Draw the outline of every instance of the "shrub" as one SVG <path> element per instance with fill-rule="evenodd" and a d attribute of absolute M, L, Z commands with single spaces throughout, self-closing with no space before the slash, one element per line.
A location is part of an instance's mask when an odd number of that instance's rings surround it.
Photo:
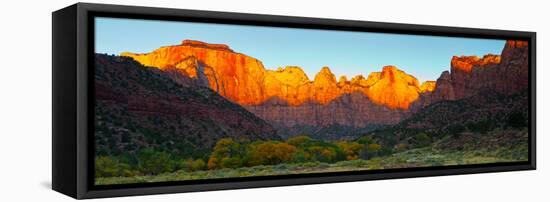
<path fill-rule="evenodd" d="M 95 158 L 95 177 L 127 177 L 136 175 L 135 171 L 130 170 L 130 166 L 127 164 L 121 162 L 117 158 L 108 156 L 101 156 Z"/>
<path fill-rule="evenodd" d="M 524 116 L 523 113 L 517 111 L 509 114 L 507 118 L 507 122 L 508 126 L 515 128 L 518 128 L 527 127 L 527 120 Z"/>
<path fill-rule="evenodd" d="M 398 152 L 407 150 L 408 148 L 408 144 L 404 143 L 400 143 L 395 146 L 395 150 Z"/>
<path fill-rule="evenodd" d="M 238 168 L 242 166 L 242 162 L 240 157 L 223 157 L 219 163 L 219 167 L 222 168 Z"/>
<path fill-rule="evenodd" d="M 419 132 L 421 133 L 416 134 L 413 139 L 414 139 L 414 143 L 416 147 L 425 147 L 431 144 L 431 138 L 425 133 L 423 132 Z"/>
<path fill-rule="evenodd" d="M 456 125 L 449 126 L 448 129 L 449 133 L 454 137 L 457 138 L 460 133 L 465 131 L 465 127 L 464 126 L 460 124 L 456 124 Z"/>
<path fill-rule="evenodd" d="M 179 166 L 179 169 L 189 172 L 197 171 L 200 170 L 204 170 L 206 167 L 206 163 L 201 159 L 195 159 L 197 160 L 190 159 L 186 159 L 188 160 L 181 161 Z"/>
<path fill-rule="evenodd" d="M 472 123 L 468 124 L 468 129 L 475 132 L 479 132 L 483 134 L 487 134 L 486 133 L 494 128 L 494 123 L 489 120 L 483 120 L 485 121 L 481 121 L 474 123 Z"/>
<path fill-rule="evenodd" d="M 152 149 L 144 149 L 139 151 L 137 155 L 138 161 L 138 167 L 140 171 L 144 174 L 149 175 L 154 175 L 166 172 L 172 172 L 174 169 L 174 162 L 171 160 L 170 155 L 164 152 L 159 152 Z"/>

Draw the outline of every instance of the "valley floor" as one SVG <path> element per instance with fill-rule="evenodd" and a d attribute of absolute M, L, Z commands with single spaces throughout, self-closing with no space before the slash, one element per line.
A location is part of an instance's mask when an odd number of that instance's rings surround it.
<path fill-rule="evenodd" d="M 180 171 L 151 176 L 118 177 L 96 178 L 96 185 L 125 184 L 176 181 L 227 178 L 297 174 L 334 172 L 349 171 L 372 170 L 399 168 L 424 167 L 437 166 L 480 164 L 504 162 L 516 162 L 527 161 L 527 145 L 518 145 L 513 149 L 509 150 L 496 150 L 488 151 L 484 150 L 462 151 L 453 151 L 453 152 L 438 150 L 429 147 L 410 150 L 383 157 L 379 157 L 368 160 L 359 160 L 343 161 L 331 164 L 325 163 L 313 162 L 290 164 L 283 164 L 264 166 L 245 167 L 233 169 L 224 169 L 190 172 Z"/>

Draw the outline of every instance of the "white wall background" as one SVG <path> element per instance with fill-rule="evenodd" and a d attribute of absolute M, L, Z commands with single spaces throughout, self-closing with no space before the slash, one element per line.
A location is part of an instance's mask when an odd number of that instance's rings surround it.
<path fill-rule="evenodd" d="M 538 83 L 538 118 L 538 171 L 530 171 L 391 180 L 253 189 L 117 198 L 100 200 L 117 201 L 259 201 L 265 202 L 298 201 L 544 201 L 549 200 L 550 174 L 550 153 L 548 119 L 550 96 L 547 90 L 550 88 L 549 69 L 550 26 L 548 26 L 549 8 L 545 1 L 469 0 L 445 1 L 438 0 L 368 1 L 335 0 L 331 1 L 265 0 L 210 0 L 188 1 L 148 0 L 135 1 L 126 0 L 122 1 L 94 1 L 90 2 L 238 12 L 361 20 L 501 29 L 536 31 L 538 35 Z M 51 182 L 51 12 L 76 2 L 65 0 L 45 1 L 7 0 L 1 2 L 0 21 L 0 201 L 68 201 L 70 198 L 50 190 Z"/>

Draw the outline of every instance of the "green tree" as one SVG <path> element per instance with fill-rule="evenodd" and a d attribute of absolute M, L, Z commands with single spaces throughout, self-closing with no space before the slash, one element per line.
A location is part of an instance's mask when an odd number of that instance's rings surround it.
<path fill-rule="evenodd" d="M 170 155 L 164 152 L 159 152 L 152 149 L 142 149 L 137 153 L 138 163 L 138 167 L 141 172 L 146 175 L 155 175 L 166 172 L 170 172 L 174 171 L 174 163 L 171 159 Z"/>
<path fill-rule="evenodd" d="M 317 146 L 313 146 L 308 148 L 307 152 L 309 153 L 309 157 L 310 161 L 315 161 L 326 162 L 330 163 L 335 162 L 340 159 L 337 159 L 337 151 L 334 149 L 336 148 L 328 147 Z"/>
<path fill-rule="evenodd" d="M 230 138 L 221 138 L 216 144 L 211 154 L 207 165 L 208 169 L 231 168 L 236 168 L 242 166 L 242 158 L 246 152 L 239 142 L 237 142 Z"/>
<path fill-rule="evenodd" d="M 360 144 L 366 145 L 374 143 L 374 142 L 371 137 L 367 136 L 362 136 L 364 137 L 361 137 L 356 141 Z"/>
<path fill-rule="evenodd" d="M 310 144 L 315 141 L 313 139 L 307 136 L 295 136 L 290 138 L 286 141 L 286 142 L 291 145 L 293 145 L 297 147 L 304 147 Z"/>

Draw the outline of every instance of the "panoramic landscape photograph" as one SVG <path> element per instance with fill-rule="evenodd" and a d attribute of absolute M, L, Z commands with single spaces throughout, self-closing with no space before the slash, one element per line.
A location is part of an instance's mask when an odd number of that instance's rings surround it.
<path fill-rule="evenodd" d="M 95 153 L 94 185 L 108 185 L 287 175 L 451 166 L 517 162 L 526 162 L 529 158 L 529 45 L 527 41 L 381 33 L 169 21 L 95 17 L 94 60 L 95 122 L 94 127 Z"/>

